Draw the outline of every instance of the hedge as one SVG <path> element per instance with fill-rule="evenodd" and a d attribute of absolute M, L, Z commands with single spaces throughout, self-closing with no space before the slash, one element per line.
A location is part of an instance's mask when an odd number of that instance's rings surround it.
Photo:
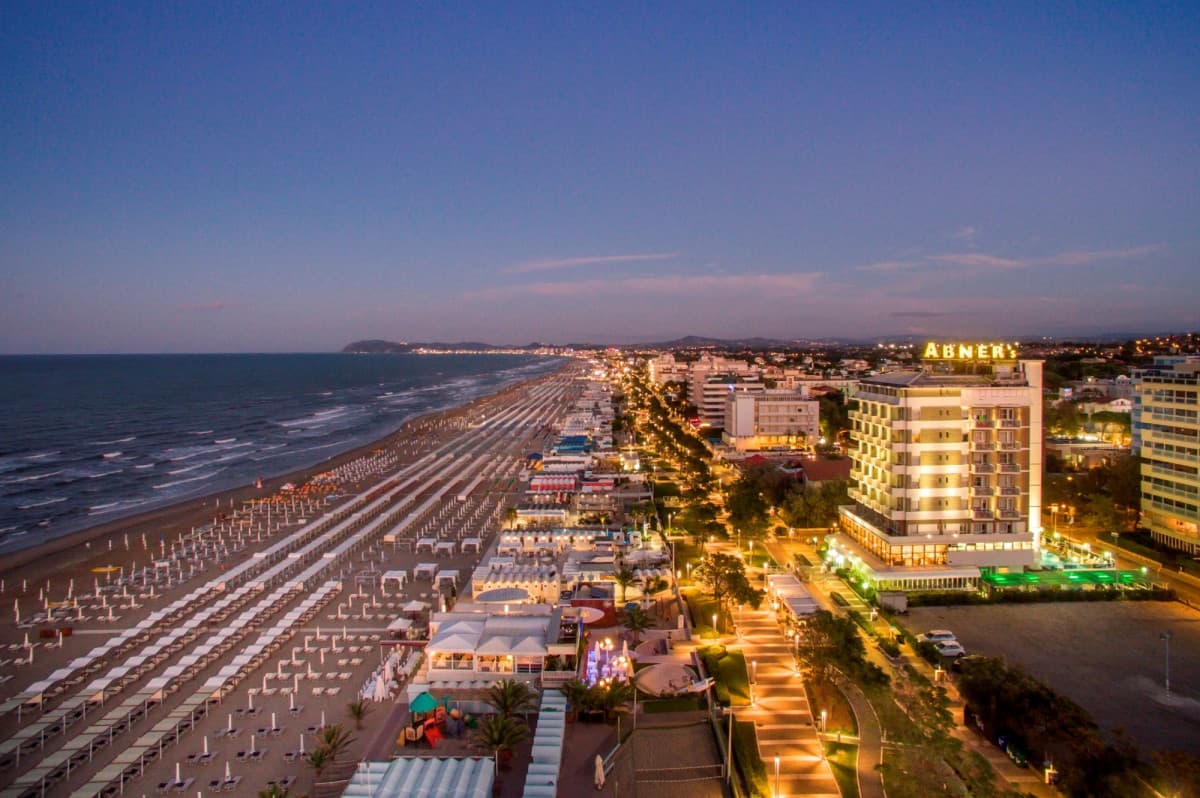
<path fill-rule="evenodd" d="M 1065 602 L 1136 601 L 1175 601 L 1174 590 L 1157 588 L 1136 590 L 1116 588 L 1104 588 L 1090 590 L 1065 590 L 1061 589 L 1029 590 L 1014 589 L 996 590 L 987 595 L 976 592 L 952 591 L 936 591 L 908 594 L 909 607 L 1042 603 Z"/>
<path fill-rule="evenodd" d="M 735 720 L 732 745 L 736 764 L 742 774 L 751 795 L 764 798 L 771 795 L 770 786 L 765 765 L 759 753 L 755 723 L 751 721 L 739 721 Z"/>

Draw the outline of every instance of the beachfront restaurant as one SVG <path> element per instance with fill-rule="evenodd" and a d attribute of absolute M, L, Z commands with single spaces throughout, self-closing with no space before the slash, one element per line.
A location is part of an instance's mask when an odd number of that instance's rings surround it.
<path fill-rule="evenodd" d="M 430 621 L 431 639 L 425 649 L 426 659 L 422 670 L 409 686 L 410 699 L 422 692 L 451 696 L 460 701 L 481 695 L 497 681 L 515 679 L 534 685 L 545 670 L 574 672 L 577 662 L 577 626 L 563 623 L 563 609 L 541 604 L 522 604 L 489 611 L 457 611 L 433 614 Z"/>

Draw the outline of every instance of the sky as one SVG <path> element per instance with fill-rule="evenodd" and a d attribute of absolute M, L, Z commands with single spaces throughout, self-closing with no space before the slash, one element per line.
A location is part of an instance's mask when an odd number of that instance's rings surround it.
<path fill-rule="evenodd" d="M 1033 336 L 1200 329 L 1200 3 L 671 3 L 658 5 L 610 3 L 190 3 L 5 3 L 0 41 L 0 353 L 332 351 L 354 340 L 631 343 L 683 336 L 813 338 Z"/>

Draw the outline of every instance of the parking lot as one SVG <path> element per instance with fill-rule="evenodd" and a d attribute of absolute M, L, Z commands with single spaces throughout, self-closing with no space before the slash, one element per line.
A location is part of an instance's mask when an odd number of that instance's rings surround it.
<path fill-rule="evenodd" d="M 1019 663 L 1058 692 L 1081 704 L 1105 730 L 1124 729 L 1137 746 L 1144 750 L 1180 749 L 1196 753 L 1200 739 L 1200 612 L 1179 603 L 1155 602 L 1095 602 L 920 608 L 912 609 L 904 622 L 915 634 L 940 627 L 954 631 L 968 653 L 1005 657 L 1011 663 Z M 1165 643 L 1159 636 L 1166 631 L 1173 634 L 1170 644 L 1171 695 L 1164 690 Z"/>

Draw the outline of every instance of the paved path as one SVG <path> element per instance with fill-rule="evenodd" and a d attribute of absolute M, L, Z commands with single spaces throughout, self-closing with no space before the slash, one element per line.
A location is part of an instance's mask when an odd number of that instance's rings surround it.
<path fill-rule="evenodd" d="M 855 713 L 859 734 L 858 754 L 856 767 L 860 798 L 887 798 L 880 767 L 882 763 L 882 735 L 880 723 L 873 708 L 866 697 L 854 683 L 846 683 L 841 689 Z"/>
<path fill-rule="evenodd" d="M 829 765 L 825 759 L 803 682 L 797 672 L 791 650 L 769 608 L 755 611 L 745 610 L 740 615 L 740 641 L 727 641 L 728 647 L 742 649 L 748 668 L 757 673 L 753 688 L 754 706 L 737 710 L 737 720 L 752 720 L 756 725 L 760 754 L 765 764 L 772 789 L 776 789 L 775 760 L 779 760 L 778 796 L 800 796 L 840 798 L 840 792 Z M 733 546 L 717 544 L 716 549 L 732 552 Z"/>

